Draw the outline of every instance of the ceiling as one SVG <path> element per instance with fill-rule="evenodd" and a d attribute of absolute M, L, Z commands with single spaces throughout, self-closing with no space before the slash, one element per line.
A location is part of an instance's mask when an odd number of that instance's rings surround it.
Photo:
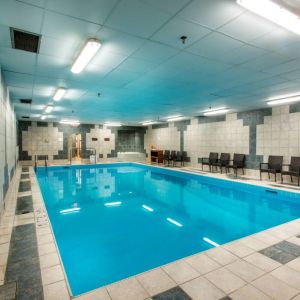
<path fill-rule="evenodd" d="M 243 9 L 231 0 L 65 0 L 1 0 L 0 21 L 0 61 L 6 82 L 9 87 L 18 118 L 28 114 L 32 120 L 38 119 L 48 103 L 52 103 L 52 97 L 57 87 L 65 87 L 68 91 L 62 100 L 54 103 L 54 109 L 47 120 L 59 120 L 63 118 L 77 119 L 83 122 L 100 123 L 106 121 L 117 121 L 133 123 L 180 114 L 187 116 L 199 115 L 210 106 L 215 107 L 227 107 L 235 111 L 266 107 L 265 100 L 270 97 L 300 91 L 300 36 L 283 29 Z M 9 26 L 42 35 L 39 54 L 12 49 Z M 102 44 L 101 49 L 82 73 L 72 74 L 69 68 L 87 40 L 92 37 L 98 38 Z M 19 103 L 19 98 L 32 98 L 32 104 L 28 105 Z M 184 45 L 180 40 L 182 34 L 188 37 Z M 299 0 L 288 0 L 296 6 L 300 7 Z"/>

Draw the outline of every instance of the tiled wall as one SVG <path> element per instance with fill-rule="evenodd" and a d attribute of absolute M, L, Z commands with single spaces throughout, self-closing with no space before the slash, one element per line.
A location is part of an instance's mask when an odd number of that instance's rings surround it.
<path fill-rule="evenodd" d="M 16 119 L 13 106 L 10 100 L 9 92 L 6 86 L 0 68 L 0 213 L 2 211 L 6 194 L 9 187 L 10 180 L 11 180 L 14 174 L 16 165 L 17 158 L 16 153 Z"/>
<path fill-rule="evenodd" d="M 233 153 L 241 153 L 246 154 L 246 168 L 252 170 L 258 170 L 260 162 L 267 161 L 269 155 L 283 155 L 285 163 L 289 162 L 291 156 L 300 156 L 300 104 L 294 104 L 294 105 L 270 108 L 244 112 L 227 114 L 226 116 L 210 117 L 199 117 L 186 121 L 172 123 L 161 125 L 153 125 L 148 128 L 145 135 L 145 148 L 147 153 L 150 153 L 151 145 L 155 145 L 158 149 L 175 150 L 182 150 L 186 151 L 190 161 L 190 165 L 194 167 L 200 167 L 199 158 L 208 156 L 209 152 L 229 152 L 233 158 Z"/>
<path fill-rule="evenodd" d="M 25 161 L 34 160 L 36 154 L 38 159 L 43 160 L 47 156 L 49 161 L 56 160 L 67 160 L 69 156 L 68 153 L 68 139 L 70 135 L 77 134 L 81 134 L 82 152 L 82 158 L 89 158 L 91 148 L 96 149 L 97 157 L 99 161 L 113 158 L 117 156 L 117 152 L 144 152 L 144 133 L 145 129 L 140 127 L 108 127 L 101 125 L 85 124 L 75 127 L 58 123 L 46 122 L 41 122 L 19 121 L 18 125 L 19 155 L 21 161 Z"/>

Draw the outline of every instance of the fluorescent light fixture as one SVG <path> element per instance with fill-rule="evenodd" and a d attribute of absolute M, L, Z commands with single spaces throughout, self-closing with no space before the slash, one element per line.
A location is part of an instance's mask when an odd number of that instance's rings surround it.
<path fill-rule="evenodd" d="M 203 240 L 208 243 L 215 247 L 221 246 L 219 244 L 206 237 L 204 237 Z"/>
<path fill-rule="evenodd" d="M 173 224 L 179 227 L 183 227 L 183 225 L 175 220 L 171 219 L 172 218 L 167 218 L 167 222 L 168 221 Z"/>
<path fill-rule="evenodd" d="M 122 202 L 121 201 L 118 201 L 114 202 L 108 202 L 103 204 L 108 207 L 114 206 L 118 206 L 122 204 Z"/>
<path fill-rule="evenodd" d="M 114 127 L 118 127 L 122 126 L 122 124 L 118 122 L 105 122 L 104 125 L 107 126 Z"/>
<path fill-rule="evenodd" d="M 296 102 L 300 101 L 300 96 L 299 94 L 297 95 L 291 95 L 281 96 L 277 98 L 274 99 L 274 98 L 268 100 L 267 103 L 269 105 L 281 105 Z"/>
<path fill-rule="evenodd" d="M 171 122 L 178 121 L 184 119 L 184 117 L 182 116 L 173 116 L 175 117 L 171 117 L 167 119 L 167 122 Z"/>
<path fill-rule="evenodd" d="M 87 65 L 95 55 L 101 46 L 101 43 L 96 39 L 89 39 L 82 50 L 79 55 L 75 61 L 72 66 L 71 71 L 76 74 L 80 73 Z"/>
<path fill-rule="evenodd" d="M 58 88 L 55 93 L 53 99 L 53 100 L 58 101 L 62 99 L 66 92 L 66 89 L 64 88 Z"/>
<path fill-rule="evenodd" d="M 218 108 L 220 109 L 216 109 L 205 111 L 204 110 L 203 115 L 206 116 L 219 115 L 226 114 L 229 110 L 230 109 L 222 108 Z"/>
<path fill-rule="evenodd" d="M 59 212 L 62 214 L 66 214 L 70 213 L 79 212 L 81 208 L 77 207 L 73 208 L 62 210 Z"/>
<path fill-rule="evenodd" d="M 60 123 L 62 124 L 76 126 L 80 125 L 80 122 L 77 120 L 61 120 Z"/>
<path fill-rule="evenodd" d="M 285 28 L 297 34 L 300 34 L 300 17 L 295 14 L 291 12 L 270 0 L 237 0 L 236 2 L 240 5 L 249 10 L 267 19 L 272 22 Z"/>
<path fill-rule="evenodd" d="M 40 120 L 45 120 L 46 119 L 46 115 L 42 115 L 40 118 L 42 119 Z"/>
<path fill-rule="evenodd" d="M 45 110 L 46 113 L 48 113 L 52 112 L 53 108 L 53 106 L 49 105 L 48 105 Z"/>
<path fill-rule="evenodd" d="M 150 212 L 153 212 L 155 210 L 150 207 L 146 205 L 142 205 L 142 207 L 146 210 Z"/>

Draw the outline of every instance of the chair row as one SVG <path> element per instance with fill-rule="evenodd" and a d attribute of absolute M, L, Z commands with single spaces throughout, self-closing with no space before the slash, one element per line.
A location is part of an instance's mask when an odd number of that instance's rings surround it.
<path fill-rule="evenodd" d="M 208 158 L 201 158 L 202 168 L 206 165 L 209 167 L 209 171 L 211 172 L 213 171 L 213 167 L 218 168 L 220 168 L 221 174 L 223 170 L 223 168 L 225 168 L 226 174 L 231 169 L 235 170 L 234 171 L 236 177 L 238 169 L 242 169 L 244 175 L 244 171 L 246 156 L 245 154 L 239 154 L 235 153 L 232 160 L 230 158 L 230 154 L 228 153 L 221 153 L 220 158 L 219 157 L 219 153 L 211 152 Z"/>
<path fill-rule="evenodd" d="M 278 173 L 281 174 L 281 183 L 283 183 L 283 176 L 290 176 L 291 182 L 293 182 L 293 177 L 297 177 L 297 182 L 299 187 L 300 181 L 300 157 L 298 157 L 292 156 L 291 159 L 290 164 L 283 164 L 283 156 L 269 156 L 268 161 L 267 163 L 261 163 L 260 166 L 260 181 L 262 178 L 262 173 L 268 173 L 268 177 L 270 180 L 270 174 L 274 174 L 275 180 L 276 183 L 276 176 Z M 283 167 L 287 167 L 287 170 L 283 170 Z"/>
<path fill-rule="evenodd" d="M 179 151 L 171 150 L 173 151 L 168 150 L 164 150 L 163 157 L 163 162 L 164 164 L 169 166 L 171 165 L 176 166 L 177 163 L 180 163 L 181 166 L 184 166 L 184 162 L 186 161 L 187 156 L 187 152 L 185 151 Z"/>

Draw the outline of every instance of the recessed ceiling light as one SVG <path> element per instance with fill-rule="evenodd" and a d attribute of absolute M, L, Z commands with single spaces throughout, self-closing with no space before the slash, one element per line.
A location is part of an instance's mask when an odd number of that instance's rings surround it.
<path fill-rule="evenodd" d="M 212 240 L 206 237 L 204 237 L 203 240 L 208 243 L 215 247 L 219 247 L 220 245 Z"/>
<path fill-rule="evenodd" d="M 114 202 L 108 202 L 103 204 L 108 207 L 114 206 L 118 206 L 122 204 L 122 202 L 121 201 L 118 201 Z"/>
<path fill-rule="evenodd" d="M 42 119 L 40 120 L 45 120 L 46 119 L 46 115 L 42 115 L 40 118 Z"/>
<path fill-rule="evenodd" d="M 122 124 L 118 122 L 105 122 L 104 124 L 105 126 L 114 127 L 118 127 L 122 126 Z"/>
<path fill-rule="evenodd" d="M 74 208 L 66 209 L 60 211 L 61 214 L 66 214 L 70 213 L 79 212 L 81 208 L 77 207 Z"/>
<path fill-rule="evenodd" d="M 76 74 L 80 73 L 87 65 L 95 55 L 101 46 L 101 43 L 96 39 L 89 39 L 80 53 L 72 66 L 71 71 Z"/>
<path fill-rule="evenodd" d="M 203 114 L 205 116 L 220 115 L 225 114 L 230 110 L 226 108 L 217 108 L 219 109 L 215 109 L 204 111 Z"/>
<path fill-rule="evenodd" d="M 64 120 L 64 119 L 59 122 L 62 124 L 76 126 L 80 125 L 80 122 L 77 120 Z"/>
<path fill-rule="evenodd" d="M 53 106 L 52 105 L 48 105 L 45 110 L 46 113 L 48 113 L 52 112 L 53 108 Z"/>
<path fill-rule="evenodd" d="M 55 93 L 53 99 L 56 101 L 58 101 L 62 99 L 66 92 L 66 89 L 64 88 L 58 88 Z"/>
<path fill-rule="evenodd" d="M 300 17 L 295 14 L 291 12 L 270 0 L 237 0 L 236 2 L 240 5 L 249 10 L 275 23 L 297 34 L 300 34 Z"/>
<path fill-rule="evenodd" d="M 296 94 L 291 95 L 292 94 L 288 95 L 283 95 L 276 98 L 272 98 L 267 101 L 267 104 L 270 105 L 279 105 L 291 103 L 300 101 L 300 94 L 294 95 Z"/>
<path fill-rule="evenodd" d="M 150 212 L 153 212 L 154 210 L 154 209 L 148 206 L 143 204 L 142 207 L 146 210 Z"/>
<path fill-rule="evenodd" d="M 167 218 L 167 222 L 168 221 L 173 224 L 179 227 L 183 227 L 183 225 L 177 221 L 173 219 L 169 218 Z"/>

